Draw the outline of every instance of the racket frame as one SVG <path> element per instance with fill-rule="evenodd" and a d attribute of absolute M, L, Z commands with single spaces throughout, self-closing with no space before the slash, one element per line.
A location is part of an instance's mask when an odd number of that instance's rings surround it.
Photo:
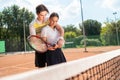
<path fill-rule="evenodd" d="M 27 38 L 28 45 L 34 50 L 38 52 L 43 53 L 47 51 L 47 48 L 45 51 L 41 51 L 37 50 L 33 47 L 32 46 L 29 41 L 30 37 L 34 37 L 38 38 L 43 41 L 46 45 L 46 47 L 48 47 L 47 42 L 46 42 L 43 40 L 42 39 L 40 36 L 36 35 L 29 35 Z"/>

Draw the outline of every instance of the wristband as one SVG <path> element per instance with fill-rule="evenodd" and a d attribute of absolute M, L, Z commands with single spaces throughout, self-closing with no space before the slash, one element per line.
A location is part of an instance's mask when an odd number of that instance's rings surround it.
<path fill-rule="evenodd" d="M 59 41 L 60 39 L 63 40 L 65 39 L 63 37 L 59 37 Z"/>

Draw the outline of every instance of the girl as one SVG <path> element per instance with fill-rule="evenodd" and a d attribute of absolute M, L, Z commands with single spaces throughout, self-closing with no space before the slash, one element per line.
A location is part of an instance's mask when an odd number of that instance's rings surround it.
<path fill-rule="evenodd" d="M 49 21 L 49 25 L 48 25 L 42 29 L 41 34 L 42 39 L 48 43 L 52 44 L 52 45 L 56 44 L 55 47 L 50 46 L 48 47 L 48 51 L 46 52 L 46 56 L 47 66 L 48 66 L 60 63 L 65 62 L 66 62 L 65 56 L 64 55 L 61 49 L 61 46 L 58 45 L 58 39 L 60 36 L 60 34 L 55 25 L 57 24 L 59 17 L 57 13 L 52 13 L 50 16 Z"/>

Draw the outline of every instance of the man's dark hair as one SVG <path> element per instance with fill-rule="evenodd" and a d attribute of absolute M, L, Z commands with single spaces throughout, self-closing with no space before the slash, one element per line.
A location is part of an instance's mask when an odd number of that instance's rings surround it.
<path fill-rule="evenodd" d="M 41 4 L 37 6 L 36 9 L 36 13 L 38 14 L 43 11 L 47 11 L 49 14 L 49 12 L 46 6 L 42 4 Z"/>

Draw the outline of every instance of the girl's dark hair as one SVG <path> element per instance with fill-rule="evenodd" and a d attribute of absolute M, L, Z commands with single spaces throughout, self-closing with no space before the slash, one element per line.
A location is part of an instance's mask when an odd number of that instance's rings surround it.
<path fill-rule="evenodd" d="M 58 13 L 54 12 L 52 14 L 51 12 L 50 18 L 54 17 L 58 17 L 59 20 L 59 16 Z"/>
<path fill-rule="evenodd" d="M 37 6 L 36 9 L 36 13 L 38 14 L 43 11 L 47 11 L 49 14 L 49 12 L 46 6 L 42 4 L 41 4 Z"/>

